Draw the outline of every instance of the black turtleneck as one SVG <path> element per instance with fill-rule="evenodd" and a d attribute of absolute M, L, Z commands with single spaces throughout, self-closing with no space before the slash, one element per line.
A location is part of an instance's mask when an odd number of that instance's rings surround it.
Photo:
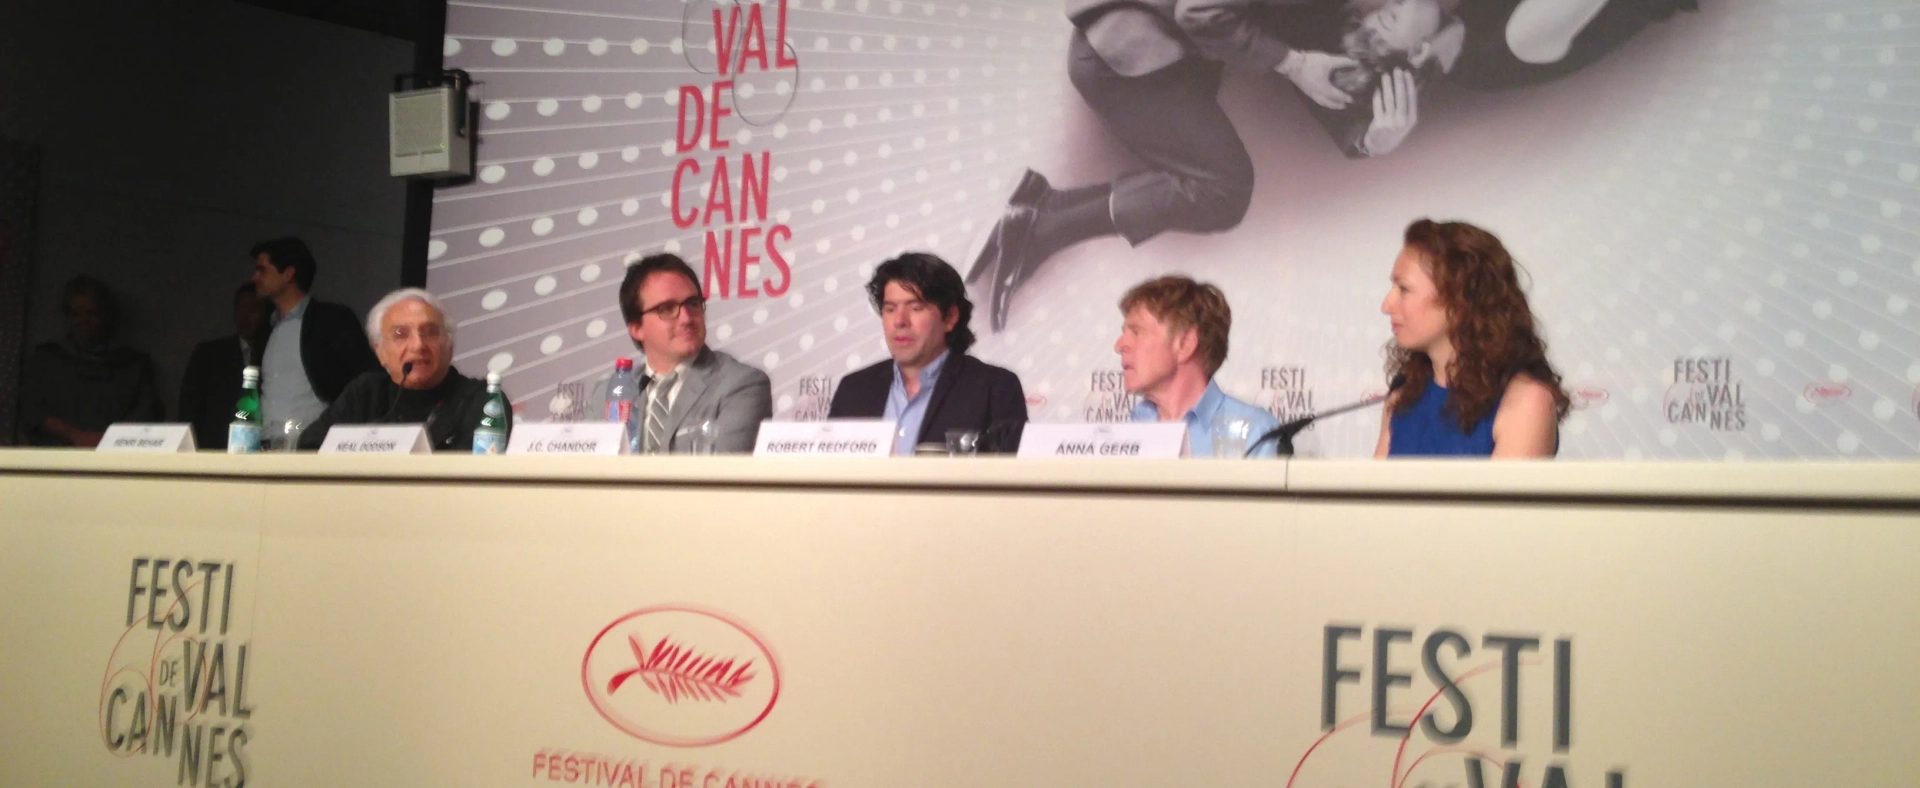
<path fill-rule="evenodd" d="M 479 423 L 486 398 L 486 387 L 484 381 L 468 378 L 451 367 L 445 378 L 433 388 L 420 390 L 404 388 L 394 383 L 385 370 L 366 372 L 352 381 L 313 424 L 307 426 L 300 438 L 300 449 L 317 450 L 324 441 L 326 430 L 336 424 L 396 423 L 402 424 L 425 423 L 432 448 L 436 451 L 471 451 L 473 431 Z"/>

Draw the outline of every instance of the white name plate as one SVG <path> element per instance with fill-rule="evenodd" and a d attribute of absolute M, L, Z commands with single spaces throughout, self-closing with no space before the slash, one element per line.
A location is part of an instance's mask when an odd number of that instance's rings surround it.
<path fill-rule="evenodd" d="M 510 434 L 506 454 L 561 455 L 618 455 L 627 453 L 627 444 L 624 425 L 617 422 L 554 422 L 550 423 L 516 423 Z"/>
<path fill-rule="evenodd" d="M 1075 457 L 1146 459 L 1176 459 L 1181 456 L 1186 436 L 1186 425 L 1184 421 L 1155 422 L 1083 423 L 1030 423 L 1025 427 L 1016 456 L 1020 458 Z"/>
<path fill-rule="evenodd" d="M 191 453 L 198 449 L 189 424 L 162 424 L 116 423 L 108 427 L 96 447 L 97 451 L 176 453 Z"/>
<path fill-rule="evenodd" d="M 891 456 L 897 427 L 895 422 L 884 420 L 841 420 L 798 422 L 781 422 L 768 420 L 761 423 L 753 456 L 884 457 Z"/>
<path fill-rule="evenodd" d="M 377 425 L 335 425 L 330 428 L 318 452 L 323 453 L 403 454 L 430 454 L 431 450 L 423 424 L 381 424 Z"/>

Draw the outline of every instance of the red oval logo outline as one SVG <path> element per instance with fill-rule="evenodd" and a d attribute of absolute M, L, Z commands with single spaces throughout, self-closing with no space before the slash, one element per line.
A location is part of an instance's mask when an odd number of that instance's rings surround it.
<path fill-rule="evenodd" d="M 1811 402 L 1818 403 L 1829 401 L 1843 401 L 1851 397 L 1851 388 L 1842 383 L 1816 383 L 1808 384 L 1802 395 Z"/>
<path fill-rule="evenodd" d="M 666 746 L 681 747 L 704 747 L 729 741 L 747 733 L 763 721 L 776 705 L 781 687 L 781 670 L 777 659 L 762 637 L 749 626 L 730 615 L 713 609 L 683 604 L 669 604 L 640 608 L 617 618 L 595 635 L 582 658 L 581 673 L 582 687 L 595 710 L 610 724 L 622 731 L 645 741 Z M 684 736 L 650 729 L 635 721 L 626 721 L 596 690 L 596 683 L 591 673 L 593 655 L 607 635 L 621 625 L 640 617 L 659 613 L 684 613 L 710 618 L 736 631 L 753 644 L 765 659 L 772 687 L 765 705 L 752 719 L 742 726 L 717 736 Z"/>

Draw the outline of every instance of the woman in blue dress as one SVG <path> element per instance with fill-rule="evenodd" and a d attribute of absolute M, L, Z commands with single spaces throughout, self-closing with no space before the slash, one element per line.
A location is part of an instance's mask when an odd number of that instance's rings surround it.
<path fill-rule="evenodd" d="M 1419 220 L 1408 226 L 1382 309 L 1390 318 L 1394 339 L 1388 346 L 1388 376 L 1404 376 L 1404 383 L 1388 397 L 1375 456 L 1488 456 L 1496 458 L 1545 458 L 1557 453 L 1557 425 L 1569 409 L 1569 399 L 1546 355 L 1546 348 L 1518 279 L 1516 264 L 1497 237 L 1468 223 Z"/>

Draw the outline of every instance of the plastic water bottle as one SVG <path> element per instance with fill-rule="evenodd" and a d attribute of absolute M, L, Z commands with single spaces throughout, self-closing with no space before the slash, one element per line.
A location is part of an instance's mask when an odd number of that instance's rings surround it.
<path fill-rule="evenodd" d="M 505 452 L 509 433 L 511 408 L 502 390 L 500 373 L 490 371 L 486 377 L 487 395 L 480 421 L 474 432 L 472 449 L 474 454 L 501 454 Z"/>
<path fill-rule="evenodd" d="M 636 404 L 638 397 L 638 383 L 631 358 L 622 357 L 616 360 L 614 372 L 607 383 L 605 420 L 625 425 L 625 438 L 629 453 L 637 453 L 640 434 Z"/>
<path fill-rule="evenodd" d="M 261 412 L 260 383 L 260 371 L 258 367 L 248 365 L 243 372 L 243 391 L 236 404 L 234 419 L 230 422 L 227 449 L 228 453 L 257 453 L 261 451 L 262 443 L 263 420 Z"/>

